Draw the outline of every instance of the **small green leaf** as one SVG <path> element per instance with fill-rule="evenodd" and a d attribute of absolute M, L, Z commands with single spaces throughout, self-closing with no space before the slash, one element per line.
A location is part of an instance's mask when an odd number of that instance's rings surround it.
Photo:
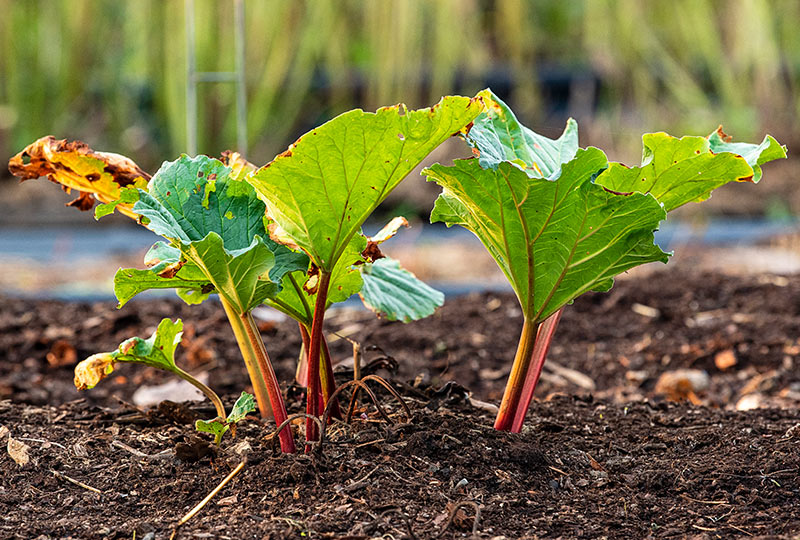
<path fill-rule="evenodd" d="M 196 431 L 210 433 L 214 435 L 217 445 L 224 434 L 230 429 L 235 429 L 235 424 L 239 422 L 245 418 L 247 414 L 256 410 L 256 405 L 253 395 L 243 392 L 235 403 L 227 419 L 216 418 L 211 420 L 197 420 L 195 424 Z"/>
<path fill-rule="evenodd" d="M 323 272 L 331 272 L 353 240 L 358 238 L 363 222 L 397 185 L 412 170 L 435 148 L 474 119 L 481 110 L 481 101 L 457 96 L 449 96 L 430 109 L 408 110 L 402 105 L 383 108 L 374 113 L 355 110 L 344 113 L 301 137 L 289 149 L 248 179 L 268 206 L 269 214 L 278 226 L 271 232 L 273 238 L 282 238 L 299 246 Z"/>
<path fill-rule="evenodd" d="M 662 132 L 643 135 L 644 148 L 642 166 L 629 168 L 619 163 L 612 163 L 595 181 L 610 190 L 621 193 L 649 193 L 662 203 L 668 212 L 690 202 L 700 202 L 709 198 L 713 190 L 732 181 L 758 181 L 761 176 L 760 165 L 770 160 L 785 157 L 785 151 L 770 136 L 760 145 L 751 145 L 739 143 L 723 143 L 718 133 L 712 134 L 710 139 L 693 136 L 675 138 Z M 747 157 L 733 152 L 742 151 Z"/>
<path fill-rule="evenodd" d="M 487 88 L 477 95 L 483 100 L 485 109 L 475 120 L 465 137 L 467 142 L 476 150 L 482 167 L 495 169 L 502 162 L 511 162 L 519 167 L 532 177 L 553 179 L 559 177 L 562 164 L 572 160 L 578 149 L 578 125 L 571 117 L 560 139 L 553 140 L 538 134 L 519 123 L 511 109 Z"/>
<path fill-rule="evenodd" d="M 237 423 L 245 418 L 248 413 L 256 411 L 256 406 L 254 396 L 243 391 L 240 396 L 234 404 L 230 414 L 228 415 L 227 420 L 228 424 Z"/>
<path fill-rule="evenodd" d="M 444 294 L 434 289 L 418 279 L 410 272 L 402 268 L 397 260 L 385 257 L 370 264 L 365 264 L 361 272 L 363 280 L 363 287 L 360 294 L 363 301 L 366 306 L 377 313 L 382 314 L 390 321 L 400 320 L 404 322 L 421 319 L 433 314 L 437 308 L 442 306 L 444 302 Z"/>
<path fill-rule="evenodd" d="M 153 269 L 137 269 L 133 268 L 119 269 L 114 276 L 114 293 L 118 300 L 118 308 L 122 307 L 132 298 L 142 292 L 155 289 L 177 289 L 178 294 L 188 305 L 203 303 L 214 290 L 214 286 L 195 266 L 195 270 L 199 273 L 198 279 L 193 279 L 187 276 L 192 273 L 189 267 L 183 266 L 174 277 L 170 278 L 159 277 Z"/>
<path fill-rule="evenodd" d="M 614 276 L 630 268 L 652 261 L 666 262 L 668 256 L 654 245 L 653 232 L 666 213 L 652 196 L 640 194 L 617 195 L 592 182 L 596 175 L 608 165 L 605 155 L 595 147 L 577 151 L 575 158 L 562 166 L 560 177 L 555 181 L 531 177 L 510 162 L 500 163 L 496 169 L 483 169 L 477 160 L 457 160 L 451 168 L 437 164 L 422 172 L 444 188 L 431 214 L 431 222 L 442 221 L 449 226 L 460 225 L 471 231 L 479 238 L 508 278 L 520 301 L 525 317 L 532 324 L 543 320 L 584 292 L 591 290 L 607 290 L 612 285 Z"/>
<path fill-rule="evenodd" d="M 215 441 L 218 444 L 224 434 L 231 428 L 228 423 L 221 421 L 217 418 L 209 421 L 198 419 L 195 423 L 195 429 L 200 432 L 209 433 L 214 435 Z"/>

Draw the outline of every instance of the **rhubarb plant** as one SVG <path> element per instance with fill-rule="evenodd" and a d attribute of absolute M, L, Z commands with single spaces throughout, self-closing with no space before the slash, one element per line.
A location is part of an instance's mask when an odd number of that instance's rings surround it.
<path fill-rule="evenodd" d="M 686 203 L 708 199 L 712 190 L 731 181 L 759 181 L 763 163 L 786 156 L 784 148 L 768 135 L 760 145 L 734 143 L 720 130 L 707 137 L 674 138 L 663 133 L 645 134 L 642 165 L 630 168 L 618 163 L 609 163 L 604 153 L 596 148 L 579 149 L 577 123 L 570 119 L 562 136 L 552 141 L 521 125 L 509 108 L 488 90 L 479 94 L 486 109 L 462 133 L 478 159 L 458 160 L 450 167 L 436 164 L 422 173 L 443 188 L 431 215 L 431 221 L 463 226 L 479 238 L 510 282 L 523 310 L 523 328 L 495 425 L 500 430 L 520 431 L 563 307 L 586 291 L 608 291 L 616 275 L 646 262 L 667 262 L 669 256 L 654 244 L 654 232 L 669 211 Z"/>
<path fill-rule="evenodd" d="M 154 244 L 145 257 L 146 269 L 120 268 L 113 281 L 120 308 L 137 294 L 152 289 L 174 289 L 187 304 L 201 303 L 214 293 L 220 296 L 248 368 L 262 415 L 274 414 L 278 423 L 287 415 L 272 368 L 250 312 L 260 302 L 284 312 L 299 322 L 307 352 L 320 274 L 307 255 L 271 241 L 267 229 L 274 224 L 264 212 L 264 204 L 254 197 L 248 180 L 257 169 L 236 153 L 224 152 L 221 161 L 205 157 L 190 158 L 186 156 L 163 166 L 152 179 L 127 158 L 91 150 L 84 144 L 45 137 L 28 146 L 10 161 L 10 170 L 24 179 L 45 175 L 66 189 L 80 189 L 78 209 L 90 210 L 96 199 L 102 203 L 94 209 L 96 219 L 117 211 L 135 219 L 168 240 Z M 394 261 L 384 257 L 377 246 L 395 234 L 406 221 L 398 217 L 369 241 L 369 256 L 351 252 L 333 272 L 325 307 L 359 293 L 366 306 L 392 320 L 413 320 L 429 315 L 443 302 L 443 295 L 421 282 Z M 320 357 L 323 387 L 317 391 L 318 409 L 324 407 L 335 389 L 329 351 L 323 337 Z M 289 431 L 280 432 L 283 450 L 294 451 Z M 404 298 L 391 298 L 402 291 Z"/>
<path fill-rule="evenodd" d="M 211 401 L 215 408 L 218 416 L 211 421 L 198 420 L 195 427 L 199 431 L 215 434 L 215 443 L 219 444 L 225 432 L 232 428 L 250 412 L 255 410 L 253 396 L 244 392 L 234 405 L 231 414 L 226 417 L 223 403 L 217 394 L 210 387 L 176 365 L 175 356 L 177 345 L 181 342 L 183 325 L 179 318 L 174 322 L 165 317 L 150 338 L 146 339 L 135 337 L 129 339 L 120 344 L 115 351 L 94 354 L 76 365 L 74 383 L 78 390 L 91 389 L 114 371 L 116 363 L 136 363 L 163 370 L 174 374 L 196 387 Z"/>
<path fill-rule="evenodd" d="M 304 286 L 315 295 L 311 329 L 308 339 L 308 387 L 307 414 L 315 417 L 321 414 L 318 396 L 321 382 L 319 364 L 324 316 L 329 296 L 337 294 L 337 286 L 331 287 L 334 276 L 353 275 L 352 266 L 375 261 L 372 250 L 361 230 L 363 222 L 409 172 L 442 142 L 468 125 L 480 113 L 481 105 L 478 100 L 450 95 L 430 109 L 408 110 L 401 105 L 379 109 L 375 114 L 353 109 L 304 135 L 273 161 L 260 169 L 248 179 L 267 206 L 269 215 L 274 222 L 270 227 L 271 238 L 290 246 L 299 248 L 310 257 L 312 275 Z M 316 425 L 309 419 L 306 428 L 307 441 L 317 440 Z"/>

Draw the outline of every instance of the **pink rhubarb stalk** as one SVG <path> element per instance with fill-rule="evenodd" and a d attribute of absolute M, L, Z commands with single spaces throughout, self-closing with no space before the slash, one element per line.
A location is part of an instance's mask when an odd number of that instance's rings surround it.
<path fill-rule="evenodd" d="M 509 431 L 516 433 L 520 432 L 542 370 L 554 334 L 563 310 L 559 310 L 542 322 L 534 333 L 534 325 L 530 324 L 526 318 L 523 324 L 523 329 L 511 371 L 497 417 L 494 426 L 496 430 Z"/>

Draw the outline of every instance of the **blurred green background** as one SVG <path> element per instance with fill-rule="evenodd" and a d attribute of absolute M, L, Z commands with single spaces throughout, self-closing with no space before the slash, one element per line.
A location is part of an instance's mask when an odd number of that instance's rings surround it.
<path fill-rule="evenodd" d="M 800 143 L 800 30 L 800 0 L 536 0 L 247 0 L 245 30 L 249 160 L 264 164 L 306 130 L 354 106 L 369 109 L 402 101 L 413 107 L 432 105 L 442 94 L 473 94 L 487 85 L 506 98 L 526 124 L 548 135 L 559 134 L 568 115 L 577 118 L 581 127 L 581 144 L 602 146 L 615 160 L 638 161 L 642 132 L 664 130 L 674 134 L 707 134 L 721 124 L 739 140 L 759 141 L 767 130 L 791 149 Z M 0 155 L 9 156 L 44 134 L 85 141 L 95 148 L 128 155 L 149 171 L 186 149 L 186 46 L 184 0 L 0 0 Z M 196 0 L 197 65 L 203 71 L 233 70 L 235 25 L 231 0 Z M 199 86 L 199 151 L 211 154 L 236 146 L 235 85 L 208 83 Z"/>

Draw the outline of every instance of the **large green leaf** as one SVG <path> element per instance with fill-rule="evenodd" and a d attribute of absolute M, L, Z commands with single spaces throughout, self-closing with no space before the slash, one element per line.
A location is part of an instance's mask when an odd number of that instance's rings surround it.
<path fill-rule="evenodd" d="M 504 161 L 514 163 L 532 177 L 553 179 L 559 176 L 562 164 L 571 161 L 578 149 L 578 127 L 576 121 L 570 118 L 564 131 L 559 139 L 553 140 L 536 133 L 519 123 L 511 109 L 488 89 L 477 94 L 483 101 L 485 109 L 475 120 L 465 137 L 478 155 L 482 168 L 495 168 Z"/>
<path fill-rule="evenodd" d="M 444 302 L 444 294 L 421 281 L 413 274 L 400 266 L 399 262 L 388 257 L 384 257 L 370 264 L 365 264 L 361 272 L 363 280 L 363 285 L 360 294 L 365 305 L 377 313 L 381 314 L 391 321 L 399 320 L 405 322 L 422 319 L 433 314 L 437 308 L 442 306 Z"/>
<path fill-rule="evenodd" d="M 265 202 L 276 225 L 271 231 L 273 238 L 299 246 L 323 272 L 331 272 L 354 240 L 358 252 L 365 248 L 366 239 L 359 234 L 363 222 L 409 172 L 443 141 L 469 124 L 479 113 L 482 106 L 479 100 L 449 95 L 432 108 L 419 110 L 408 110 L 402 105 L 379 109 L 375 114 L 353 109 L 300 137 L 289 149 L 248 179 Z"/>
<path fill-rule="evenodd" d="M 500 163 L 496 169 L 483 169 L 477 160 L 459 160 L 451 167 L 436 165 L 422 172 L 444 188 L 431 215 L 431 222 L 442 221 L 449 226 L 460 225 L 476 234 L 508 278 L 520 301 L 526 318 L 532 323 L 539 322 L 587 290 L 606 290 L 612 286 L 614 276 L 630 268 L 651 261 L 667 261 L 667 255 L 654 245 L 653 232 L 665 215 L 663 208 L 652 196 L 642 194 L 616 195 L 591 182 L 596 174 L 607 166 L 606 156 L 596 148 L 577 151 L 573 160 L 563 165 L 560 177 L 554 181 L 531 177 L 509 162 Z"/>
<path fill-rule="evenodd" d="M 258 198 L 250 185 L 238 178 L 230 178 L 230 169 L 217 160 L 203 156 L 192 158 L 184 156 L 173 162 L 165 163 L 151 180 L 146 191 L 140 190 L 139 199 L 133 208 L 148 228 L 170 240 L 172 246 L 158 246 L 158 253 L 150 252 L 150 258 L 159 260 L 149 274 L 125 270 L 118 273 L 114 288 L 122 295 L 121 303 L 145 289 L 176 287 L 184 300 L 198 303 L 212 290 L 216 291 L 240 312 L 248 311 L 279 291 L 278 285 L 285 274 L 308 267 L 308 258 L 270 240 L 264 224 L 265 206 Z M 177 272 L 164 275 L 165 266 L 173 265 Z M 181 259 L 176 260 L 177 251 Z"/>
<path fill-rule="evenodd" d="M 176 348 L 181 340 L 183 324 L 179 318 L 174 322 L 169 319 L 165 318 L 160 323 L 157 329 L 150 338 L 144 339 L 137 337 L 131 338 L 120 344 L 117 350 L 107 353 L 96 354 L 79 363 L 75 369 L 75 384 L 78 389 L 91 389 L 103 378 L 113 372 L 115 362 L 126 362 L 142 364 L 171 372 L 183 377 L 185 373 L 176 366 L 174 358 Z"/>
<path fill-rule="evenodd" d="M 719 133 L 715 132 L 710 138 L 691 136 L 676 138 L 664 133 L 645 134 L 643 138 L 644 152 L 641 166 L 629 168 L 619 163 L 612 163 L 607 170 L 598 176 L 596 182 L 610 190 L 622 193 L 638 192 L 651 194 L 663 204 L 668 212 L 690 202 L 700 202 L 709 198 L 713 190 L 731 181 L 748 181 L 757 182 L 761 176 L 760 164 L 786 156 L 785 150 L 769 135 L 760 145 L 725 142 Z"/>

